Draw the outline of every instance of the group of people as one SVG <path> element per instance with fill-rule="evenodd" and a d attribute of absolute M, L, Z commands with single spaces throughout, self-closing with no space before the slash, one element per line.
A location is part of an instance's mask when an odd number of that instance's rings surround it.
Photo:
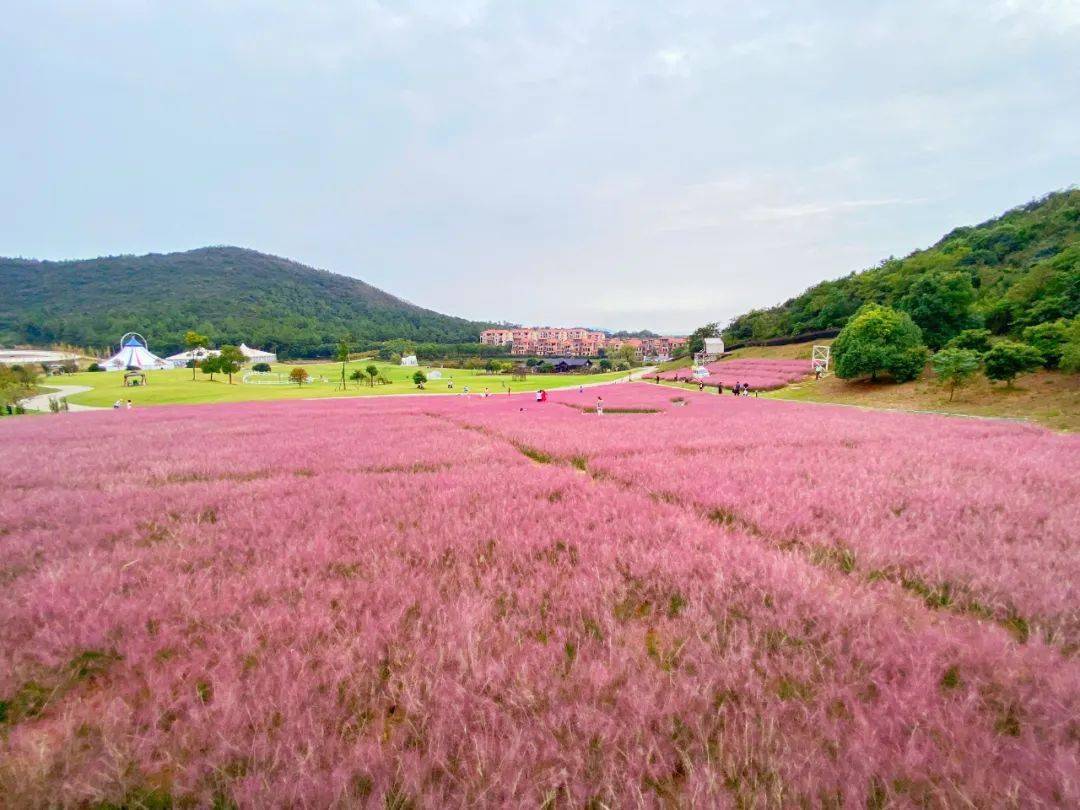
<path fill-rule="evenodd" d="M 732 395 L 739 396 L 749 397 L 751 392 L 750 387 L 748 383 L 739 383 L 738 380 L 732 388 Z M 718 385 L 718 390 L 722 389 L 722 385 Z"/>
<path fill-rule="evenodd" d="M 120 409 L 125 408 L 129 410 L 134 406 L 131 399 L 126 399 L 126 406 L 123 399 L 117 399 L 113 405 L 113 409 Z"/>

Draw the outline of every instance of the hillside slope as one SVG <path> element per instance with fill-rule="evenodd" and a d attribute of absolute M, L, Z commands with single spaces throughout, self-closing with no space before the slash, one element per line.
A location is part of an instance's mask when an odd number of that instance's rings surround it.
<path fill-rule="evenodd" d="M 484 324 L 444 315 L 408 303 L 360 280 L 312 268 L 289 260 L 237 247 L 208 247 L 184 252 L 57 262 L 0 258 L 0 343 L 62 343 L 97 347 L 114 345 L 126 330 L 143 332 L 158 354 L 180 350 L 185 332 L 192 328 L 210 336 L 215 343 L 247 343 L 276 350 L 284 357 L 329 355 L 339 337 L 349 333 L 360 346 L 391 338 L 438 342 L 475 341 Z"/>
<path fill-rule="evenodd" d="M 968 279 L 973 289 L 973 326 L 979 321 L 996 334 L 1008 334 L 1029 325 L 1076 315 L 1080 309 L 1080 190 L 1072 189 L 1048 195 L 974 227 L 957 227 L 929 249 L 915 251 L 903 259 L 890 258 L 874 268 L 815 285 L 802 294 L 770 309 L 752 311 L 734 319 L 723 334 L 731 341 L 758 340 L 796 335 L 815 330 L 842 326 L 861 305 L 869 301 L 902 307 L 914 284 L 937 276 L 960 274 L 965 287 Z"/>

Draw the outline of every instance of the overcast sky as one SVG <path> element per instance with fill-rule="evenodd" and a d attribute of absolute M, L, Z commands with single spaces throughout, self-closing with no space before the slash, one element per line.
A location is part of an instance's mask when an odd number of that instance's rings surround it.
<path fill-rule="evenodd" d="M 358 277 L 423 306 L 472 318 L 678 332 L 783 300 L 813 284 L 929 244 L 955 225 L 977 223 L 1019 203 L 1080 181 L 1080 0 L 936 0 L 932 2 L 701 2 L 417 0 L 413 2 L 19 0 L 0 13 L 0 254 L 51 259 L 172 251 L 217 243 L 245 246 Z"/>

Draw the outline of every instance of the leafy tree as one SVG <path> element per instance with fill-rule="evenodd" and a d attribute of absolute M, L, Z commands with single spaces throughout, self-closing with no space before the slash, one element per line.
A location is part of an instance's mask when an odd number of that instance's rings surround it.
<path fill-rule="evenodd" d="M 1070 321 L 1066 331 L 1067 339 L 1062 349 L 1062 355 L 1059 365 L 1062 370 L 1068 372 L 1080 372 L 1080 315 Z"/>
<path fill-rule="evenodd" d="M 690 354 L 695 354 L 704 351 L 704 342 L 705 338 L 719 337 L 720 333 L 719 324 L 715 322 L 704 325 L 695 330 L 689 335 L 687 346 Z"/>
<path fill-rule="evenodd" d="M 253 364 L 252 371 L 265 373 L 271 371 L 271 367 L 269 363 L 264 362 L 260 362 Z"/>
<path fill-rule="evenodd" d="M 20 365 L 8 366 L 0 364 L 0 405 L 6 406 L 10 405 L 14 406 L 19 401 L 36 393 L 36 375 L 28 369 Z"/>
<path fill-rule="evenodd" d="M 233 384 L 232 375 L 238 372 L 245 361 L 245 357 L 238 347 L 231 345 L 225 345 L 220 348 L 220 353 L 217 358 L 218 372 L 227 374 L 229 385 Z"/>
<path fill-rule="evenodd" d="M 205 335 L 193 330 L 188 330 L 184 336 L 184 345 L 188 351 L 192 351 L 198 348 L 206 348 L 209 343 L 209 338 Z M 196 380 L 195 367 L 193 363 L 192 368 L 193 373 L 192 382 Z"/>
<path fill-rule="evenodd" d="M 624 363 L 629 369 L 636 362 L 637 356 L 636 349 L 631 345 L 623 345 L 616 351 L 615 359 L 620 363 Z"/>
<path fill-rule="evenodd" d="M 932 367 L 941 385 L 949 390 L 949 402 L 953 400 L 956 390 L 969 384 L 980 369 L 981 353 L 972 349 L 947 348 L 933 355 L 930 361 Z"/>
<path fill-rule="evenodd" d="M 370 381 L 370 387 L 374 387 L 376 378 L 379 374 L 379 370 L 377 366 L 373 364 L 369 364 L 371 365 L 366 366 L 365 371 Z"/>
<path fill-rule="evenodd" d="M 942 347 L 948 340 L 961 331 L 972 326 L 974 320 L 971 310 L 975 297 L 970 275 L 962 272 L 933 272 L 917 279 L 899 302 L 899 308 L 911 315 L 912 320 L 921 328 L 926 344 L 935 349 Z"/>
<path fill-rule="evenodd" d="M 984 353 L 990 349 L 991 345 L 990 337 L 991 333 L 986 329 L 968 329 L 960 332 L 949 341 L 947 345 L 948 348 L 969 350 L 981 353 Z"/>
<path fill-rule="evenodd" d="M 412 376 L 412 380 L 416 385 L 418 389 L 423 389 L 424 385 L 427 381 L 427 376 L 423 371 L 417 370 Z"/>
<path fill-rule="evenodd" d="M 349 379 L 357 383 L 358 387 L 362 381 L 366 379 L 366 376 L 363 370 L 357 368 L 352 371 L 349 375 Z"/>
<path fill-rule="evenodd" d="M 1010 388 L 1016 376 L 1038 369 L 1044 362 L 1042 355 L 1035 347 L 1022 343 L 1011 341 L 1000 341 L 993 346 L 984 358 L 984 367 L 986 376 L 991 380 L 1005 381 Z"/>
<path fill-rule="evenodd" d="M 292 368 L 289 374 L 289 379 L 300 387 L 309 379 L 309 373 L 305 368 L 299 366 Z"/>
<path fill-rule="evenodd" d="M 874 304 L 867 304 L 848 322 L 832 345 L 832 354 L 836 357 L 835 369 L 838 377 L 848 379 L 869 375 L 875 381 L 879 373 L 889 373 L 897 383 L 915 379 L 926 363 L 927 351 L 922 342 L 921 332 L 908 315 L 890 308 Z"/>
<path fill-rule="evenodd" d="M 210 376 L 210 381 L 213 382 L 215 373 L 222 372 L 220 356 L 212 355 L 200 360 L 199 367 L 202 372 Z"/>
<path fill-rule="evenodd" d="M 1069 338 L 1069 322 L 1064 319 L 1059 319 L 1056 321 L 1048 322 L 1025 328 L 1023 332 L 1024 341 L 1035 348 L 1042 354 L 1045 366 L 1049 368 L 1055 368 L 1059 365 L 1064 349 Z"/>
<path fill-rule="evenodd" d="M 346 368 L 351 351 L 349 343 L 346 338 L 342 338 L 337 345 L 335 356 L 336 360 L 341 363 L 340 381 L 339 385 L 341 390 L 346 390 Z"/>
<path fill-rule="evenodd" d="M 611 369 L 613 364 L 611 360 L 605 357 L 599 360 L 599 367 L 602 372 L 607 371 Z"/>

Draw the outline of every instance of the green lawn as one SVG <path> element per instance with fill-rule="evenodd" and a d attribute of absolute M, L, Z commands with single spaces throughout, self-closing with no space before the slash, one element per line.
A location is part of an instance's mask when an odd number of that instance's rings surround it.
<path fill-rule="evenodd" d="M 302 386 L 246 384 L 242 382 L 243 372 L 234 376 L 231 386 L 224 375 L 215 375 L 214 382 L 199 370 L 193 383 L 191 369 L 146 372 L 150 383 L 146 386 L 124 387 L 122 372 L 84 372 L 62 377 L 62 384 L 91 386 L 94 390 L 67 397 L 71 403 L 95 406 L 111 406 L 118 398 L 131 399 L 135 405 L 145 405 L 354 396 L 420 393 L 411 378 L 416 369 L 375 362 L 383 376 L 391 380 L 391 384 L 370 386 L 349 381 L 347 391 L 336 390 L 340 379 L 340 364 L 304 364 L 312 380 Z M 539 388 L 549 389 L 610 381 L 626 376 L 626 372 L 582 375 L 529 375 L 527 381 L 512 381 L 509 374 L 491 374 L 470 370 L 420 368 L 427 373 L 436 370 L 442 373 L 442 379 L 428 381 L 424 393 L 435 395 L 460 394 L 467 385 L 472 393 L 482 393 L 486 387 L 493 394 L 506 393 L 508 387 L 513 391 L 533 391 Z M 346 376 L 355 369 L 371 365 L 373 361 L 363 360 L 348 364 Z M 294 366 L 276 363 L 272 370 L 286 376 Z M 451 377 L 454 385 L 452 390 L 447 387 Z"/>

